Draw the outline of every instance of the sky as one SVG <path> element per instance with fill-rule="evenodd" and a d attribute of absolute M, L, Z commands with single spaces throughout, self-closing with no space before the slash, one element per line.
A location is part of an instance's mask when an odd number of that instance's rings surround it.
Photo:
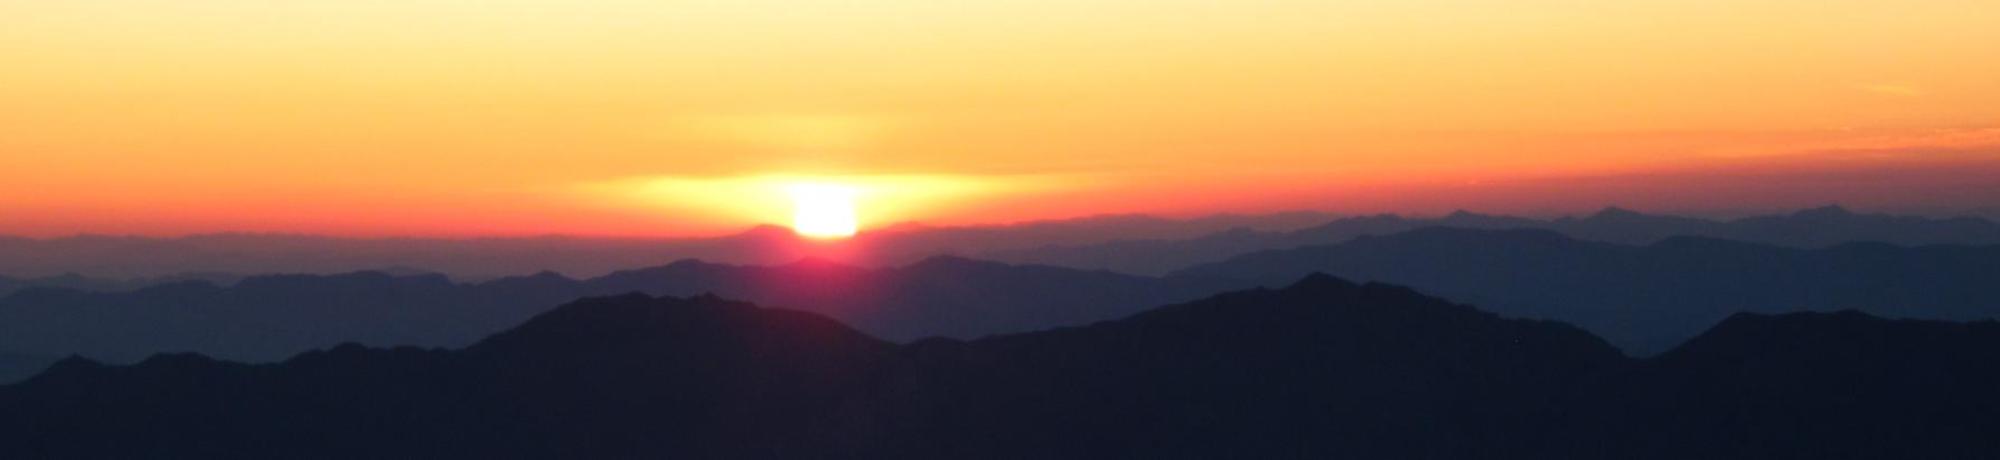
<path fill-rule="evenodd" d="M 1948 213 L 2000 204 L 2000 3 L 1990 1 L 1690 0 L 1185 1 L 1181 0 L 856 1 L 370 0 L 0 0 L 0 234 L 52 236 L 82 233 L 162 235 L 239 231 L 369 235 L 690 235 L 726 232 L 792 215 L 783 190 L 805 183 L 852 187 L 863 227 L 903 222 L 981 224 L 1111 213 L 1197 214 L 1311 209 L 1339 212 L 1579 212 L 1613 204 L 1650 210 L 1721 213 L 1822 205 Z"/>

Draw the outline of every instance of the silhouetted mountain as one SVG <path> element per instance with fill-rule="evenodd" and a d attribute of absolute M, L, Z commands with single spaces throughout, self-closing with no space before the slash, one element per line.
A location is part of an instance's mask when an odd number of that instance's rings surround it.
<path fill-rule="evenodd" d="M 586 282 L 596 292 L 642 292 L 670 295 L 687 295 L 704 292 L 766 304 L 799 308 L 833 316 L 875 335 L 900 341 L 932 336 L 968 338 L 1000 332 L 1017 332 L 1117 318 L 1160 303 L 1188 300 L 1244 285 L 1239 282 L 1212 280 L 1168 280 L 1040 266 L 1018 266 L 940 256 L 899 268 L 865 269 L 814 259 L 773 267 L 718 265 L 687 261 L 656 268 L 619 272 Z"/>
<path fill-rule="evenodd" d="M 350 239 L 291 235 L 227 234 L 169 238 L 86 236 L 50 239 L 0 238 L 0 272 L 14 276 L 80 273 L 99 278 L 152 278 L 190 272 L 239 273 L 344 273 L 392 267 L 420 267 L 461 280 L 485 280 L 546 270 L 577 276 L 594 276 L 669 260 L 700 259 L 721 263 L 771 265 L 812 257 L 869 267 L 901 266 L 939 255 L 958 255 L 1012 263 L 1037 264 L 1153 275 L 1256 251 L 1343 242 L 1361 235 L 1382 235 L 1429 227 L 1496 229 L 1550 229 L 1579 239 L 1645 245 L 1673 236 L 1701 236 L 1802 247 L 1869 241 L 1909 245 L 1938 244 L 2000 244 L 2000 224 L 1973 217 L 1946 219 L 1854 213 L 1836 206 L 1789 214 L 1722 221 L 1643 214 L 1613 207 L 1585 217 L 1544 220 L 1460 212 L 1437 218 L 1403 218 L 1392 214 L 1334 219 L 1329 215 L 1309 212 L 1248 216 L 1225 215 L 1185 220 L 1125 215 L 989 226 L 931 227 L 911 224 L 870 231 L 840 242 L 804 239 L 781 227 L 761 226 L 737 234 L 706 238 L 626 238 L 542 237 L 454 239 L 436 238 Z"/>
<path fill-rule="evenodd" d="M 1343 218 L 1324 225 L 1287 232 L 1235 230 L 1189 239 L 1132 239 L 1076 246 L 1050 246 L 979 253 L 980 258 L 1017 263 L 1031 263 L 1142 274 L 1158 274 L 1256 251 L 1341 243 L 1361 236 L 1384 235 L 1431 227 L 1478 229 L 1544 229 L 1582 240 L 1640 245 L 1656 243 L 1677 236 L 1698 236 L 1803 248 L 1817 248 L 1853 242 L 1883 242 L 1902 245 L 1965 244 L 1970 245 L 2000 245 L 2000 224 L 1980 218 L 1966 217 L 1946 219 L 1854 213 L 1836 205 L 1786 214 L 1722 221 L 1645 214 L 1612 206 L 1586 217 L 1543 220 L 1477 214 L 1461 211 L 1440 218 L 1428 219 L 1383 215 Z"/>
<path fill-rule="evenodd" d="M 16 278 L 0 276 L 0 297 L 5 297 L 21 290 L 40 287 L 45 288 L 59 288 L 86 291 L 127 291 L 160 284 L 166 284 L 187 281 L 208 281 L 218 283 L 232 283 L 240 278 L 232 275 L 219 273 L 191 273 L 149 278 L 117 279 L 94 278 L 72 273 L 60 275 L 31 278 Z"/>
<path fill-rule="evenodd" d="M 1551 436 L 1551 457 L 1601 456 L 1603 452 L 1618 452 L 1617 458 L 1685 459 L 1690 458 L 1991 458 L 2000 448 L 2000 395 L 1991 390 L 2000 384 L 2000 325 L 1990 321 L 1967 323 L 1883 319 L 1846 310 L 1839 313 L 1737 314 L 1668 354 L 1604 375 L 1564 404 L 1571 413 Z"/>
<path fill-rule="evenodd" d="M 1302 212 L 1261 215 L 1220 215 L 1191 219 L 1120 215 L 987 226 L 939 227 L 904 225 L 864 233 L 845 241 L 804 240 L 783 227 L 759 226 L 737 234 L 696 238 L 605 238 L 556 236 L 495 238 L 395 238 L 363 239 L 274 234 L 220 234 L 170 238 L 95 236 L 37 239 L 0 237 L 0 273 L 20 277 L 74 273 L 113 278 L 147 278 L 190 272 L 334 274 L 401 266 L 420 267 L 462 280 L 484 280 L 545 270 L 587 277 L 679 259 L 698 259 L 737 264 L 779 264 L 812 256 L 865 266 L 899 266 L 937 255 L 965 254 L 1048 245 L 1080 245 L 1127 238 L 1188 238 L 1235 227 L 1287 230 L 1319 224 L 1333 217 L 1320 213 Z"/>
<path fill-rule="evenodd" d="M 58 360 L 52 357 L 9 353 L 0 353 L 0 384 L 16 382 L 41 372 Z"/>
<path fill-rule="evenodd" d="M 345 346 L 262 367 L 227 364 L 189 355 L 163 355 L 127 368 L 71 360 L 22 385 L 0 390 L 0 432 L 24 434 L 3 448 L 26 456 L 381 457 L 804 457 L 1047 458 L 1147 452 L 1178 455 L 1393 452 L 1414 447 L 1438 453 L 1476 454 L 1521 411 L 1549 398 L 1561 384 L 1619 359 L 1614 350 L 1579 330 L 1557 324 L 1508 320 L 1387 286 L 1361 286 L 1316 277 L 1286 290 L 1232 294 L 1087 327 L 966 342 L 935 340 L 904 348 L 876 341 L 816 315 L 763 309 L 709 297 L 685 299 L 625 296 L 573 302 L 462 351 L 374 350 Z M 1423 439 L 1430 431 L 1466 434 L 1440 442 Z"/>
<path fill-rule="evenodd" d="M 0 300 L 0 350 L 58 356 L 76 354 L 114 362 L 129 362 L 155 353 L 193 351 L 239 360 L 268 361 L 306 350 L 349 341 L 385 345 L 461 345 L 516 323 L 541 309 L 530 302 L 548 305 L 579 297 L 575 292 L 553 293 L 468 289 L 439 276 L 399 277 L 369 272 L 335 276 L 289 275 L 251 277 L 226 288 L 202 281 L 168 284 L 126 292 L 90 292 L 43 288 L 28 289 Z"/>
<path fill-rule="evenodd" d="M 43 288 L 28 289 L 0 300 L 0 350 L 51 356 L 79 355 L 115 362 L 131 362 L 154 353 L 192 351 L 233 360 L 270 361 L 311 349 L 350 341 L 379 346 L 461 347 L 563 302 L 587 296 L 635 292 L 682 296 L 711 293 L 827 314 L 894 341 L 930 336 L 971 337 L 1086 323 L 1123 316 L 1153 305 L 1192 299 L 1245 285 L 1239 281 L 1173 280 L 1037 266 L 1016 266 L 939 256 L 906 267 L 870 269 L 812 260 L 777 266 L 735 266 L 689 261 L 579 281 L 551 273 L 466 284 L 455 283 L 440 275 L 394 276 L 373 272 L 338 275 L 288 275 L 251 277 L 226 287 L 203 282 L 172 283 L 128 292 L 91 292 Z"/>
<path fill-rule="evenodd" d="M 1695 237 L 1674 237 L 1642 247 L 1582 241 L 1544 230 L 1478 230 L 1430 228 L 1386 236 L 1361 237 L 1347 243 L 1254 253 L 1177 272 L 1177 276 L 1210 277 L 1235 276 L 1274 286 L 1307 273 L 1323 272 L 1354 279 L 1391 282 L 1470 301 L 1505 315 L 1559 320 L 1576 324 L 1603 336 L 1631 353 L 1652 354 L 1684 340 L 1733 313 L 1853 309 L 1894 317 L 1969 320 L 1993 318 L 2000 310 L 2000 246 L 1945 246 L 1901 247 L 1877 243 L 1854 243 L 1818 249 L 1800 249 Z"/>
<path fill-rule="evenodd" d="M 1546 421 L 1547 403 L 1588 373 L 1623 362 L 1616 350 L 1579 329 L 1558 323 L 1506 319 L 1393 286 L 1353 284 L 1320 274 L 1283 289 L 1237 292 L 1149 311 L 1127 319 L 1084 327 L 963 342 L 924 342 L 908 347 L 924 380 L 898 392 L 921 395 L 915 406 L 935 409 L 901 417 L 914 432 L 904 436 L 926 458 L 1471 458 L 1521 453 L 1525 447 L 1505 434 L 1518 425 Z"/>
<path fill-rule="evenodd" d="M 761 308 L 707 296 L 684 299 L 631 295 L 575 301 L 463 350 L 373 349 L 347 345 L 267 365 L 230 364 L 192 355 L 163 355 L 123 368 L 72 358 L 23 384 L 0 387 L 0 447 L 25 458 L 1107 458 L 1981 458 L 1993 452 L 2000 417 L 1991 388 L 2000 374 L 2000 329 L 1993 323 L 1958 324 L 1882 320 L 1856 313 L 1736 317 L 1673 353 L 1646 360 L 1628 359 L 1586 332 L 1558 323 L 1503 318 L 1396 287 L 1314 276 L 1281 290 L 1236 292 L 1081 327 L 963 341 L 936 339 L 903 346 L 877 341 L 817 315 Z"/>
<path fill-rule="evenodd" d="M 869 396 L 865 386 L 893 348 L 822 317 L 706 298 L 658 299 L 635 295 L 582 301 L 546 313 L 517 328 L 460 351 L 364 348 L 352 345 L 300 355 L 281 364 L 251 366 L 213 361 L 196 355 L 160 355 L 130 367 L 109 367 L 72 359 L 0 395 L 2 448 L 12 456 L 36 458 L 104 457 L 253 458 L 629 458 L 654 455 L 797 457 L 830 446 L 851 428 L 829 417 Z"/>

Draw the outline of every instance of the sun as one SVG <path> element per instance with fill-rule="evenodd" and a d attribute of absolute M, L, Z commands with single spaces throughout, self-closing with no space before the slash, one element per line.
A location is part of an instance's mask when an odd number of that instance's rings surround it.
<path fill-rule="evenodd" d="M 816 183 L 805 183 L 788 185 L 787 190 L 794 203 L 793 230 L 800 235 L 813 238 L 843 238 L 853 236 L 857 231 L 858 225 L 855 209 L 855 188 L 843 185 Z"/>

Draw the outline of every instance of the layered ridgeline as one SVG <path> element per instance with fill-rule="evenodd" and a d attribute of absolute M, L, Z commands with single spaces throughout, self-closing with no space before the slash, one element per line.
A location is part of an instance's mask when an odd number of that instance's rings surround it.
<path fill-rule="evenodd" d="M 1162 303 L 1189 300 L 1246 285 L 1229 281 L 1154 278 L 1036 266 L 1017 266 L 938 256 L 904 267 L 873 269 L 809 260 L 778 266 L 737 266 L 688 261 L 578 281 L 551 273 L 466 284 L 455 283 L 440 275 L 398 276 L 376 272 L 330 275 L 256 276 L 225 287 L 207 282 L 183 282 L 121 292 L 98 292 L 36 287 L 0 299 L 0 352 L 59 357 L 75 354 L 112 362 L 130 362 L 160 352 L 196 352 L 232 360 L 269 361 L 349 341 L 378 346 L 460 347 L 512 326 L 555 305 L 582 297 L 632 293 L 684 296 L 711 293 L 832 316 L 879 337 L 900 341 L 932 336 L 971 338 L 994 333 L 1028 331 L 1116 318 Z M 18 369 L 35 366 L 0 366 L 0 383 L 24 377 Z"/>
<path fill-rule="evenodd" d="M 1736 312 L 1856 309 L 1890 317 L 1968 320 L 1994 317 L 2000 302 L 2000 247 L 1899 247 L 1881 244 L 1850 244 L 1818 249 L 1799 249 L 1697 238 L 1674 238 L 1642 247 L 1580 241 L 1545 231 L 1422 230 L 1337 244 L 1254 254 L 1160 278 L 1035 266 L 1018 266 L 942 257 L 898 268 L 868 269 L 811 260 L 778 266 L 733 266 L 690 261 L 580 281 L 549 273 L 477 283 L 454 283 L 441 276 L 372 273 L 251 277 L 228 287 L 192 281 L 116 293 L 34 288 L 0 299 L 0 353 L 22 357 L 0 360 L 0 381 L 14 381 L 57 357 L 75 354 L 111 362 L 130 362 L 158 352 L 197 352 L 232 360 L 269 361 L 347 341 L 379 346 L 463 346 L 561 303 L 581 297 L 635 292 L 683 296 L 706 293 L 826 314 L 879 337 L 900 342 L 932 335 L 963 338 L 1081 324 L 1118 317 L 1144 308 L 1254 285 L 1278 286 L 1311 272 L 1406 285 L 1473 302 L 1507 316 L 1560 320 L 1581 326 L 1640 356 L 1658 353 Z"/>
<path fill-rule="evenodd" d="M 1724 221 L 1655 215 L 1613 208 L 1577 218 L 1537 219 L 1458 212 L 1438 219 L 1381 215 L 1342 218 L 1310 212 L 1247 216 L 1225 215 L 1183 220 L 1141 216 L 1109 216 L 991 226 L 941 227 L 902 225 L 866 232 L 838 243 L 802 239 L 788 229 L 767 226 L 718 237 L 670 239 L 551 237 L 448 239 L 444 238 L 353 239 L 292 235 L 226 234 L 168 238 L 89 236 L 47 239 L 0 238 L 0 273 L 21 278 L 77 273 L 103 278 L 161 278 L 189 273 L 341 273 L 398 266 L 419 267 L 469 281 L 548 270 L 589 277 L 670 260 L 699 259 L 732 264 L 781 264 L 812 256 L 868 267 L 902 266 L 936 255 L 955 255 L 1013 263 L 1050 265 L 1153 275 L 1260 250 L 1340 243 L 1362 235 L 1383 235 L 1423 228 L 1546 229 L 1584 240 L 1646 245 L 1673 236 L 1699 236 L 1809 248 L 1866 241 L 1907 245 L 1943 244 L 2000 245 L 2000 224 L 1981 218 L 1933 218 L 1856 213 L 1837 206 Z M 8 282 L 0 277 L 0 292 Z"/>
<path fill-rule="evenodd" d="M 115 279 L 91 277 L 73 273 L 59 275 L 23 278 L 0 276 L 0 299 L 19 291 L 34 288 L 55 288 L 99 292 L 129 291 L 158 285 L 192 281 L 203 281 L 222 284 L 233 283 L 242 278 L 239 276 L 220 273 L 188 273 L 170 276 L 142 278 Z"/>
<path fill-rule="evenodd" d="M 0 274 L 29 278 L 74 273 L 103 278 L 156 278 L 192 272 L 241 273 L 342 273 L 400 266 L 425 268 L 460 279 L 481 280 L 548 270 L 589 277 L 680 259 L 697 259 L 736 264 L 781 264 L 812 256 L 872 267 L 907 265 L 935 255 L 966 254 L 1054 245 L 1077 245 L 1132 238 L 1184 239 L 1237 227 L 1279 231 L 1321 224 L 1334 217 L 1322 213 L 1298 212 L 1262 215 L 1219 215 L 1193 219 L 1172 219 L 1134 215 L 1117 215 L 987 226 L 941 227 L 907 224 L 869 231 L 837 243 L 804 239 L 785 227 L 761 226 L 727 236 L 679 238 L 523 237 L 463 238 L 351 238 L 274 234 L 217 234 L 167 238 L 81 235 L 73 237 L 34 239 L 0 236 Z"/>
<path fill-rule="evenodd" d="M 1306 273 L 1321 272 L 1352 279 L 1395 283 L 1474 303 L 1503 315 L 1561 320 L 1586 328 L 1631 353 L 1649 356 L 1681 342 L 1734 313 L 1854 309 L 1888 317 L 1977 321 L 2000 315 L 2000 246 L 1937 246 L 1903 247 L 1878 243 L 1852 243 L 1811 250 L 1695 237 L 1675 237 L 1642 246 L 1583 241 L 1545 230 L 1483 230 L 1432 228 L 1385 236 L 1363 237 L 1346 243 L 1259 252 L 1175 272 L 1191 279 L 1219 276 L 1248 278 L 1264 285 L 1281 285 Z"/>
<path fill-rule="evenodd" d="M 1541 229 L 1583 240 L 1644 246 L 1678 236 L 1694 236 L 1802 248 L 1817 248 L 1855 242 L 1880 242 L 1901 245 L 1961 244 L 1966 245 L 2000 245 L 2000 223 L 1976 217 L 1937 219 L 1923 217 L 1856 213 L 1835 205 L 1785 214 L 1721 220 L 1645 214 L 1612 207 L 1581 218 L 1537 219 L 1477 214 L 1463 211 L 1438 218 L 1405 218 L 1394 214 L 1343 218 L 1318 226 L 1289 231 L 1242 228 L 1193 238 L 1129 238 L 1117 241 L 1074 245 L 1054 245 L 1024 249 L 1000 249 L 976 254 L 979 258 L 1018 263 L 1032 263 L 1143 274 L 1159 274 L 1257 251 L 1342 243 L 1361 236 L 1386 235 L 1433 227 L 1476 229 Z"/>
<path fill-rule="evenodd" d="M 1980 458 L 1999 448 L 2000 325 L 1884 320 L 1857 313 L 1734 316 L 1681 348 L 1655 358 L 1629 359 L 1587 332 L 1560 323 L 1504 318 L 1400 288 L 1314 276 L 1283 289 L 1235 292 L 1081 327 L 962 341 L 938 338 L 904 346 L 874 339 L 819 315 L 763 308 L 713 297 L 653 298 L 633 294 L 570 303 L 462 350 L 378 349 L 344 346 L 265 365 L 232 364 L 192 355 L 166 355 L 121 368 L 71 358 L 26 383 L 0 388 L 0 451 L 24 458 L 1550 458 Z"/>

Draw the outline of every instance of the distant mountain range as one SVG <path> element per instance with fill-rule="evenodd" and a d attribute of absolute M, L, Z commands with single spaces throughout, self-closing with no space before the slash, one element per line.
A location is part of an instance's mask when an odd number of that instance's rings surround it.
<path fill-rule="evenodd" d="M 230 234 L 167 238 L 84 236 L 41 240 L 0 237 L 0 274 L 29 279 L 75 273 L 105 279 L 182 277 L 186 274 L 343 273 L 392 267 L 445 274 L 460 281 L 477 281 L 549 271 L 585 278 L 674 260 L 699 259 L 720 263 L 763 265 L 782 264 L 810 257 L 869 267 L 897 267 L 942 254 L 989 260 L 1157 275 L 1254 251 L 1339 243 L 1364 235 L 1383 235 L 1430 227 L 1551 230 L 1583 240 L 1645 245 L 1675 236 L 1698 236 L 1807 248 L 1854 242 L 1883 242 L 1902 245 L 1953 244 L 2000 245 L 2000 223 L 1973 217 L 1945 219 L 1855 213 L 1834 205 L 1792 213 L 1723 221 L 1647 214 L 1612 207 L 1581 218 L 1535 219 L 1459 212 L 1435 219 L 1382 215 L 1340 218 L 1313 212 L 1178 219 L 1125 215 L 993 226 L 935 227 L 907 224 L 866 232 L 848 240 L 826 241 L 800 238 L 788 229 L 768 225 L 721 237 L 666 239 L 565 237 L 352 239 L 288 235 Z"/>
<path fill-rule="evenodd" d="M 1300 212 L 1262 215 L 1221 215 L 1192 219 L 1173 219 L 1135 215 L 1115 215 L 992 226 L 940 227 L 906 224 L 868 232 L 851 239 L 834 242 L 803 239 L 783 227 L 761 226 L 737 234 L 705 238 L 615 238 L 555 236 L 504 238 L 384 238 L 366 239 L 274 234 L 222 234 L 169 238 L 94 236 L 40 239 L 0 237 L 0 274 L 29 278 L 78 273 L 91 277 L 113 279 L 170 277 L 188 273 L 298 273 L 333 274 L 393 267 L 415 267 L 448 275 L 459 280 L 476 281 L 548 271 L 579 277 L 590 277 L 682 259 L 697 259 L 736 264 L 782 264 L 813 256 L 863 266 L 901 266 L 937 255 L 958 255 L 1051 245 L 1078 245 L 1128 238 L 1188 238 L 1236 227 L 1278 231 L 1307 227 L 1332 220 L 1331 214 Z"/>
<path fill-rule="evenodd" d="M 124 368 L 70 358 L 25 383 L 0 388 L 0 452 L 25 458 L 1430 458 L 1545 459 L 1988 458 L 2000 444 L 2000 324 L 1884 320 L 1859 313 L 1736 314 L 1678 349 L 1654 358 L 1630 360 L 1600 339 L 1563 323 L 1504 318 L 1386 284 L 1356 285 L 1321 274 L 1284 288 L 1229 293 L 1086 326 L 965 341 L 938 339 L 902 345 L 876 340 L 817 314 L 767 309 L 709 296 L 665 299 L 636 295 L 588 299 L 562 306 L 461 350 L 333 348 L 262 366 L 220 362 L 196 355 L 161 355 Z"/>
<path fill-rule="evenodd" d="M 1853 309 L 1890 317 L 1959 320 L 1993 319 L 2000 309 L 2000 246 L 1899 246 L 1861 243 L 1806 249 L 1680 236 L 1641 246 L 1583 241 L 1545 230 L 1481 230 L 1430 228 L 1327 245 L 1255 253 L 1158 277 L 936 257 L 901 267 L 863 268 L 814 259 L 773 266 L 748 266 L 689 261 L 578 280 L 549 272 L 468 284 L 421 272 L 254 276 L 226 286 L 195 280 L 117 292 L 36 287 L 0 298 L 0 351 L 40 358 L 0 369 L 0 382 L 19 380 L 49 358 L 75 354 L 123 364 L 160 352 L 197 352 L 232 360 L 264 362 L 347 341 L 379 346 L 453 347 L 466 345 L 570 299 L 635 292 L 682 296 L 708 293 L 828 315 L 888 341 L 907 341 L 929 336 L 966 338 L 1084 324 L 1118 317 L 1152 306 L 1250 286 L 1278 286 L 1311 272 L 1324 272 L 1359 280 L 1391 282 L 1470 301 L 1507 316 L 1565 321 L 1599 334 L 1630 354 L 1653 355 L 1681 342 L 1734 313 Z"/>
<path fill-rule="evenodd" d="M 1547 230 L 1485 230 L 1429 228 L 1382 236 L 1364 236 L 1344 243 L 1257 252 L 1176 272 L 1174 276 L 1191 278 L 1230 277 L 1248 279 L 1262 285 L 1280 285 L 1308 273 L 1322 272 L 1352 279 L 1396 283 L 1470 302 L 1508 316 L 1555 319 L 1576 324 L 1601 335 L 1628 352 L 1648 355 L 1678 344 L 1734 313 L 1854 309 L 1882 316 L 1956 320 L 1989 319 L 2000 314 L 2000 246 L 1943 245 L 1903 247 L 1880 243 L 1851 243 L 1811 250 L 1699 237 L 1672 237 L 1642 246 L 1585 241 Z"/>
<path fill-rule="evenodd" d="M 129 291 L 158 285 L 192 281 L 204 281 L 217 284 L 232 284 L 243 278 L 238 275 L 219 273 L 193 273 L 147 278 L 113 279 L 92 277 L 71 273 L 62 275 L 28 278 L 19 278 L 0 276 L 0 297 L 5 297 L 21 290 L 32 288 L 58 288 L 97 292 Z"/>
<path fill-rule="evenodd" d="M 114 293 L 55 288 L 29 288 L 0 299 L 0 351 L 42 356 L 80 355 L 113 362 L 131 362 L 159 352 L 198 352 L 231 360 L 268 361 L 348 341 L 383 346 L 459 347 L 502 330 L 558 304 L 583 297 L 632 293 L 682 296 L 709 293 L 826 314 L 884 338 L 901 341 L 930 336 L 972 338 L 988 334 L 1036 330 L 1117 318 L 1157 304 L 1187 300 L 1247 285 L 1241 281 L 1156 278 L 1038 266 L 1019 266 L 936 256 L 901 268 L 861 268 L 812 259 L 778 266 L 740 266 L 691 261 L 579 280 L 548 272 L 476 283 L 455 283 L 438 274 L 396 276 L 375 271 L 338 275 L 281 275 L 248 277 L 227 287 L 196 280 Z M 0 365 L 0 383 L 23 378 Z"/>
<path fill-rule="evenodd" d="M 1639 245 L 1649 244 L 1678 236 L 1695 236 L 1803 248 L 1815 248 L 1854 242 L 1878 242 L 1902 245 L 1960 244 L 1967 245 L 2000 245 L 2000 224 L 1982 218 L 1968 217 L 1946 219 L 1855 213 L 1837 205 L 1786 214 L 1719 220 L 1644 214 L 1613 207 L 1582 218 L 1535 219 L 1477 214 L 1463 211 L 1439 218 L 1409 218 L 1387 215 L 1342 218 L 1320 226 L 1288 231 L 1237 229 L 1189 239 L 1130 239 L 1080 245 L 1057 245 L 1024 249 L 1008 249 L 977 253 L 982 259 L 1156 275 L 1256 251 L 1341 243 L 1361 236 L 1394 234 L 1422 228 L 1443 227 L 1478 229 L 1542 229 L 1583 240 Z"/>

